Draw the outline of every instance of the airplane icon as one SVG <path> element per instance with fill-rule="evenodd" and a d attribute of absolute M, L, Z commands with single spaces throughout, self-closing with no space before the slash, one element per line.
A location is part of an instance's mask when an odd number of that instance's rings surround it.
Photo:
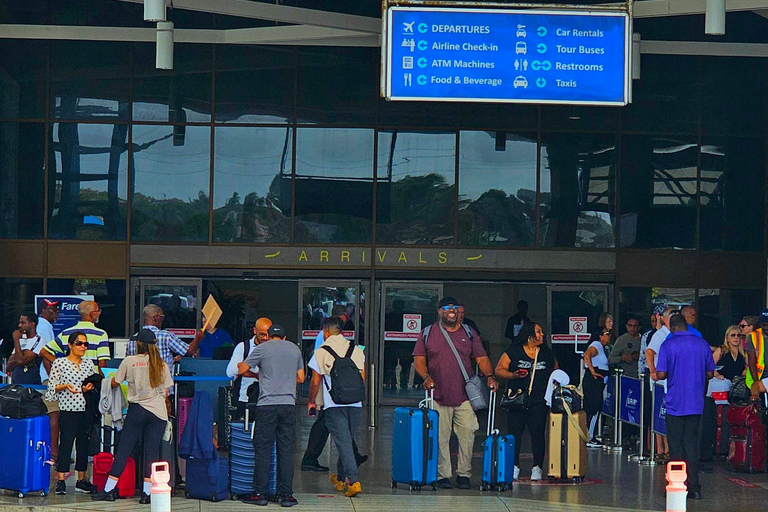
<path fill-rule="evenodd" d="M 403 22 L 404 28 L 404 32 L 407 33 L 413 33 L 413 27 L 415 23 L 415 21 L 410 23 Z"/>

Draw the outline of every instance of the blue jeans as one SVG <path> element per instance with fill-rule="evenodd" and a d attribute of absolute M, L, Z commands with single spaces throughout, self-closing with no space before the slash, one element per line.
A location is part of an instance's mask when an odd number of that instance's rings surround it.
<path fill-rule="evenodd" d="M 362 408 L 356 407 L 332 407 L 325 410 L 325 422 L 327 427 L 331 434 L 339 452 L 339 458 L 337 466 L 337 475 L 340 482 L 348 478 L 350 485 L 358 481 L 358 471 L 353 446 L 354 434 L 360 422 Z"/>

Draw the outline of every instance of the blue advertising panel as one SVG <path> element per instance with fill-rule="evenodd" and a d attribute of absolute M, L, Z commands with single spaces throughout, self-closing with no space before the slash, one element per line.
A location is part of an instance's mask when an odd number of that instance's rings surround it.
<path fill-rule="evenodd" d="M 642 412 L 641 399 L 642 388 L 639 380 L 629 377 L 621 376 L 620 388 L 621 398 L 619 413 L 620 420 L 635 425 L 639 425 Z"/>
<path fill-rule="evenodd" d="M 665 417 L 666 413 L 665 393 L 663 385 L 655 384 L 654 389 L 655 394 L 654 399 L 653 424 L 652 428 L 654 432 L 664 435 L 667 433 Z"/>
<path fill-rule="evenodd" d="M 613 417 L 615 410 L 615 380 L 613 377 L 609 377 L 605 390 L 604 399 L 602 407 L 602 413 L 607 415 Z M 586 374 L 584 378 L 587 378 Z"/>
<path fill-rule="evenodd" d="M 387 10 L 387 30 L 383 55 L 386 77 L 384 95 L 388 100 L 509 102 L 608 105 L 625 105 L 629 100 L 630 46 L 630 21 L 627 12 L 565 10 L 561 11 L 455 8 L 393 7 Z"/>
<path fill-rule="evenodd" d="M 94 295 L 35 295 L 35 312 L 39 314 L 38 308 L 41 300 L 46 299 L 59 302 L 59 316 L 57 321 L 53 323 L 53 329 L 56 337 L 65 329 L 74 325 L 80 321 L 80 316 L 78 310 L 79 304 L 85 301 L 90 301 L 94 300 Z"/>

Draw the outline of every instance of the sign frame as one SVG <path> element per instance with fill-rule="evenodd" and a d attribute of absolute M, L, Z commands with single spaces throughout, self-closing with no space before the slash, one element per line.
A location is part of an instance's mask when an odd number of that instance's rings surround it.
<path fill-rule="evenodd" d="M 591 6 L 587 9 L 571 8 L 548 4 L 533 4 L 524 7 L 519 4 L 510 8 L 503 8 L 504 4 L 490 4 L 484 3 L 468 4 L 476 7 L 468 7 L 464 4 L 447 2 L 438 6 L 430 4 L 400 2 L 391 6 L 386 1 L 382 19 L 381 60 L 381 96 L 388 101 L 455 102 L 481 103 L 574 105 L 597 106 L 613 106 L 624 107 L 632 101 L 632 43 L 633 25 L 631 3 L 626 8 L 616 7 L 600 9 L 599 6 Z M 623 101 L 587 101 L 551 99 L 471 98 L 462 98 L 454 97 L 438 98 L 403 96 L 392 97 L 392 66 L 388 65 L 392 51 L 392 13 L 398 11 L 469 12 L 488 13 L 529 14 L 589 16 L 624 16 L 624 76 Z M 493 7 L 499 5 L 503 7 Z"/>

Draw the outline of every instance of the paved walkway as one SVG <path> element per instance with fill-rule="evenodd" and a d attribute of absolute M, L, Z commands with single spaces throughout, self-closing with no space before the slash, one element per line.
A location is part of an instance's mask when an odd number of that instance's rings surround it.
<path fill-rule="evenodd" d="M 362 452 L 369 454 L 370 459 L 360 470 L 364 493 L 352 499 L 336 494 L 328 479 L 328 474 L 296 471 L 294 489 L 301 510 L 340 512 L 401 512 L 411 510 L 507 512 L 665 511 L 664 470 L 663 466 L 649 467 L 627 461 L 627 453 L 613 453 L 600 450 L 589 450 L 587 481 L 579 485 L 529 481 L 531 462 L 527 433 L 522 439 L 521 481 L 515 483 L 510 491 L 500 494 L 479 492 L 482 457 L 480 446 L 484 437 L 485 426 L 478 432 L 473 460 L 472 490 L 424 490 L 412 494 L 401 486 L 396 490 L 391 489 L 391 471 L 392 416 L 390 409 L 381 413 L 380 428 L 375 430 L 361 429 L 357 438 Z M 700 501 L 688 501 L 688 510 L 713 512 L 744 511 L 754 512 L 768 510 L 768 474 L 751 474 L 735 473 L 728 469 L 723 459 L 714 461 L 713 472 L 701 475 L 704 499 Z M 149 512 L 149 506 L 139 506 L 137 498 L 108 503 L 91 501 L 88 495 L 74 493 L 74 477 L 68 480 L 70 495 L 29 496 L 21 500 L 11 493 L 0 494 L 0 512 L 70 512 L 74 511 L 105 512 Z M 263 509 L 235 501 L 214 503 L 175 497 L 172 503 L 173 512 L 255 511 Z M 296 462 L 297 466 L 312 422 L 302 415 L 299 420 Z M 322 463 L 327 464 L 337 456 L 334 448 L 329 456 L 326 449 Z M 271 504 L 266 508 L 273 510 L 278 506 Z"/>

